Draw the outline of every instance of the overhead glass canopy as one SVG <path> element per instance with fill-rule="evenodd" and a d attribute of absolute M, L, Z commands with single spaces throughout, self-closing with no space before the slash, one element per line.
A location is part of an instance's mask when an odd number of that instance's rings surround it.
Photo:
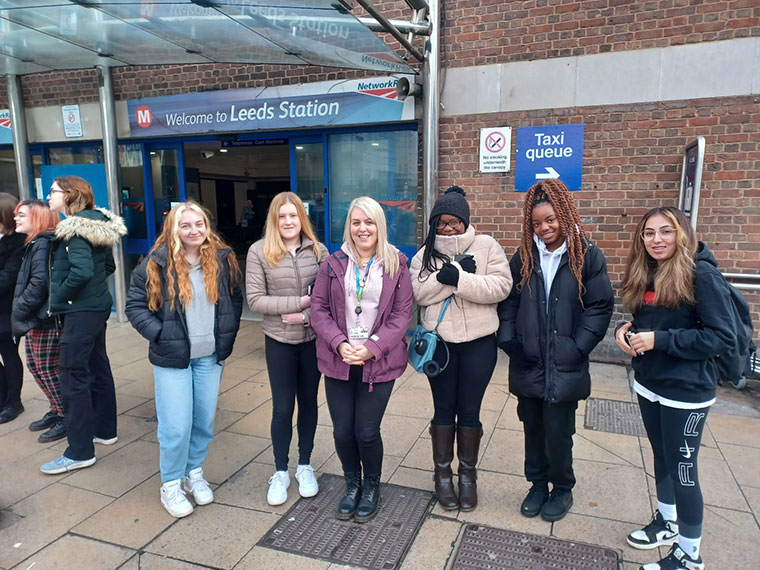
<path fill-rule="evenodd" d="M 112 66 L 211 63 L 239 63 L 309 65 L 405 73 L 416 73 L 372 32 L 361 23 L 337 0 L 0 0 L 0 75 L 13 74 L 20 75 L 55 70 L 86 68 L 101 65 Z"/>

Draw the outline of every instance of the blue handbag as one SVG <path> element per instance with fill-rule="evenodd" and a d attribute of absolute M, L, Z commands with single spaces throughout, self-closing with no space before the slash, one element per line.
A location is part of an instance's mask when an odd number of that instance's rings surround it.
<path fill-rule="evenodd" d="M 427 329 L 422 324 L 418 325 L 413 333 L 408 348 L 409 362 L 417 372 L 422 372 L 429 377 L 435 377 L 445 370 L 448 365 L 450 358 L 449 350 L 447 345 L 437 332 L 437 330 L 451 301 L 452 296 L 449 296 L 444 302 L 442 307 L 435 327 L 432 331 Z M 434 359 L 434 355 L 439 342 L 445 349 L 446 357 L 445 362 L 442 366 Z"/>

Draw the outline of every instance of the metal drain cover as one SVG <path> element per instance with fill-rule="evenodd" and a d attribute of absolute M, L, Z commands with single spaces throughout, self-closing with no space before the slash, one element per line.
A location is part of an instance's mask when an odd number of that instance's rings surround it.
<path fill-rule="evenodd" d="M 610 549 L 574 542 L 475 525 L 467 525 L 453 563 L 450 570 L 504 570 L 508 569 L 531 570 L 618 570 L 619 565 L 617 553 Z"/>
<path fill-rule="evenodd" d="M 590 398 L 586 401 L 585 421 L 584 425 L 587 429 L 635 436 L 646 437 L 646 432 L 641 417 L 638 404 L 636 403 L 613 400 Z"/>
<path fill-rule="evenodd" d="M 282 551 L 313 557 L 336 563 L 380 570 L 392 570 L 399 567 L 402 559 L 430 509 L 434 496 L 431 492 L 388 484 L 381 484 L 381 501 L 377 516 L 367 523 L 361 524 L 352 521 L 340 521 L 335 516 L 336 507 L 344 494 L 345 486 L 343 478 L 324 473 L 319 479 L 319 492 L 316 497 L 299 500 L 272 528 L 260 541 L 259 545 Z"/>

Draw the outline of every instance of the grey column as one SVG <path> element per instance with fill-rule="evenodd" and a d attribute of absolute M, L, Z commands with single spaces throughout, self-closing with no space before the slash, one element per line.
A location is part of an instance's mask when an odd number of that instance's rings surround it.
<path fill-rule="evenodd" d="M 97 71 L 105 163 L 108 194 L 109 209 L 118 215 L 122 215 L 121 209 L 118 146 L 113 88 L 110 70 L 107 66 L 98 66 Z M 126 296 L 126 283 L 124 267 L 123 246 L 121 240 L 113 246 L 113 253 L 116 264 L 114 275 L 114 291 L 116 307 L 117 322 L 126 322 L 125 306 Z"/>
<path fill-rule="evenodd" d="M 440 28 L 440 0 L 428 0 L 430 25 L 430 34 L 425 45 L 425 60 L 423 68 L 423 115 L 422 119 L 423 135 L 423 218 L 422 222 L 423 238 L 427 234 L 429 217 L 437 195 L 438 178 L 440 95 L 439 74 L 440 60 L 439 56 Z"/>
<path fill-rule="evenodd" d="M 20 200 L 28 199 L 32 196 L 30 185 L 32 174 L 31 162 L 28 143 L 27 131 L 20 79 L 17 75 L 7 75 L 7 82 L 8 98 L 11 117 L 13 143 L 18 183 L 19 195 Z"/>

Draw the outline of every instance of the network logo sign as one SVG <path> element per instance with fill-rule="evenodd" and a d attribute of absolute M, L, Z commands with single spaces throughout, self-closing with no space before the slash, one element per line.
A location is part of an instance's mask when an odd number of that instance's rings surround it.
<path fill-rule="evenodd" d="M 571 190 L 580 190 L 582 186 L 582 177 L 584 134 L 584 124 L 569 124 L 565 125 L 550 125 L 538 127 L 523 127 L 517 129 L 515 161 L 515 191 L 526 191 L 538 182 L 548 179 L 559 179 Z"/>
<path fill-rule="evenodd" d="M 380 81 L 363 81 L 359 82 L 357 91 L 364 94 L 377 97 L 394 100 L 397 100 L 396 86 L 399 80 L 395 78 L 389 78 L 391 79 Z"/>
<path fill-rule="evenodd" d="M 0 109 L 0 144 L 13 144 L 12 131 L 12 124 L 10 112 L 8 109 Z"/>

